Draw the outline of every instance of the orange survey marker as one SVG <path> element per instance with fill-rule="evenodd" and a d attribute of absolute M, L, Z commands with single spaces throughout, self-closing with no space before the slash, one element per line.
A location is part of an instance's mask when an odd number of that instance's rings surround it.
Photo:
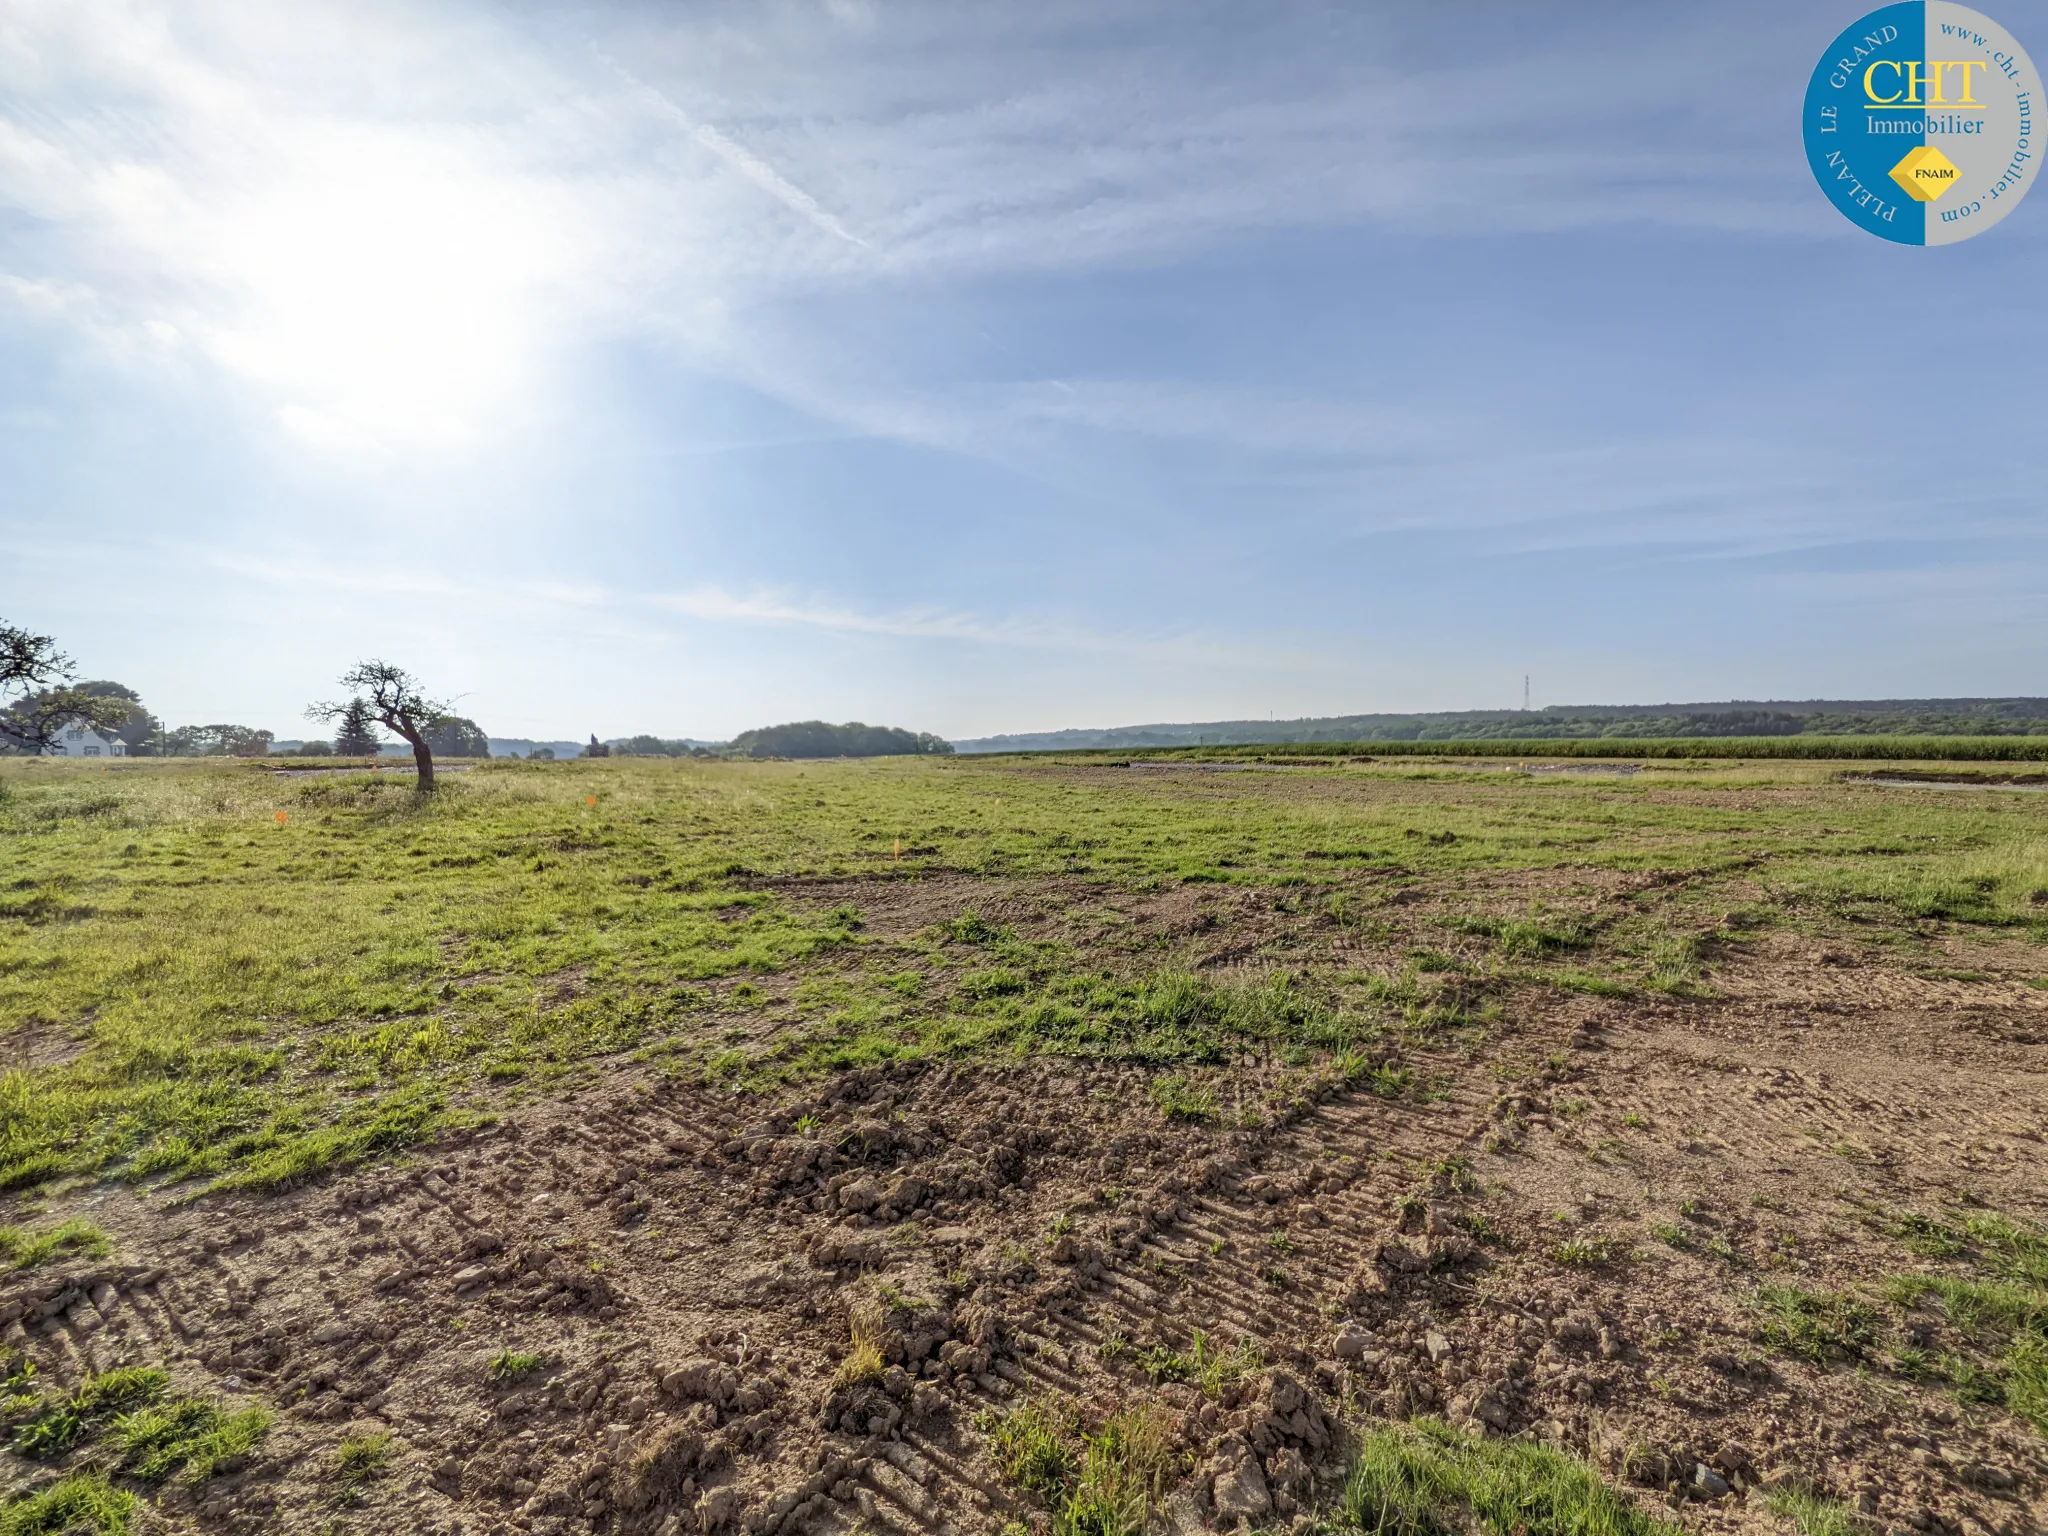
<path fill-rule="evenodd" d="M 595 795 L 587 796 L 587 805 L 594 808 L 597 803 L 597 798 Z"/>
<path fill-rule="evenodd" d="M 288 818 L 288 812 L 281 810 L 275 813 L 275 819 L 277 823 L 281 825 L 285 824 Z"/>

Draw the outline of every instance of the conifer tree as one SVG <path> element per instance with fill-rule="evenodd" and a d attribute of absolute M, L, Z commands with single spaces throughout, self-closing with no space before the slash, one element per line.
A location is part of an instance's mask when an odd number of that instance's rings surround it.
<path fill-rule="evenodd" d="M 367 703 L 359 696 L 351 699 L 342 712 L 334 745 L 335 754 L 341 756 L 374 756 L 378 751 L 380 743 Z"/>

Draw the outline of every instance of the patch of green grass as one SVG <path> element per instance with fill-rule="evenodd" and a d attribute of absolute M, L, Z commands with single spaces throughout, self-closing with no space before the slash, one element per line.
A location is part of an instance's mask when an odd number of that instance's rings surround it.
<path fill-rule="evenodd" d="M 1651 990 L 1677 996 L 1708 996 L 1703 985 L 1704 965 L 1710 942 L 1698 935 L 1674 934 L 1659 938 L 1647 948 L 1650 967 L 1645 983 Z"/>
<path fill-rule="evenodd" d="M 1171 1417 L 1159 1406 L 1145 1403 L 1114 1414 L 1095 1432 L 1084 1436 L 1080 1471 L 1056 1511 L 1055 1529 L 1059 1536 L 1144 1536 L 1151 1511 L 1177 1465 Z"/>
<path fill-rule="evenodd" d="M 1216 1098 L 1213 1088 L 1194 1083 L 1181 1074 L 1169 1074 L 1154 1078 L 1147 1088 L 1148 1096 L 1164 1117 L 1170 1120 L 1197 1122 L 1212 1120 L 1216 1114 Z"/>
<path fill-rule="evenodd" d="M 1549 926 L 1533 918 L 1515 919 L 1469 915 L 1451 920 L 1449 925 L 1458 931 L 1492 937 L 1503 955 L 1512 958 L 1538 958 L 1562 951 L 1585 948 L 1591 939 L 1590 931 L 1582 925 Z"/>
<path fill-rule="evenodd" d="M 95 1470 L 73 1473 L 40 1490 L 18 1496 L 0 1507 L 0 1536 L 126 1536 L 138 1501 L 133 1494 L 111 1486 L 103 1472 Z"/>
<path fill-rule="evenodd" d="M 2016 1280 L 2038 1290 L 2048 1291 L 2048 1233 L 2017 1223 L 1997 1212 L 1965 1213 L 1960 1223 L 1970 1238 L 1984 1248 L 1995 1268 Z"/>
<path fill-rule="evenodd" d="M 1568 970 L 1548 974 L 1545 978 L 1552 987 L 1567 993 L 1600 997 L 1625 998 L 1634 995 L 1634 989 L 1623 981 L 1582 971 Z"/>
<path fill-rule="evenodd" d="M 1369 1430 L 1362 1438 L 1338 1509 L 1341 1526 L 1376 1536 L 1460 1536 L 1475 1529 L 1490 1536 L 1664 1536 L 1678 1528 L 1647 1515 L 1605 1483 L 1592 1467 L 1560 1451 L 1530 1442 L 1481 1439 L 1463 1434 L 1435 1420 Z"/>
<path fill-rule="evenodd" d="M 2016 1336 L 2006 1354 L 2004 1363 L 2007 1371 L 2003 1399 L 2008 1409 L 2044 1434 L 2048 1434 L 2048 1338 L 2036 1330 Z"/>
<path fill-rule="evenodd" d="M 102 1257 L 111 1252 L 112 1242 L 95 1224 L 74 1217 L 54 1228 L 38 1231 L 27 1231 L 10 1227 L 0 1228 L 0 1261 L 17 1271 L 29 1270 L 60 1254 L 65 1256 Z"/>
<path fill-rule="evenodd" d="M 336 1452 L 335 1473 L 340 1503 L 355 1503 L 365 1497 L 370 1485 L 385 1475 L 390 1461 L 392 1436 L 385 1432 L 351 1436 L 343 1440 Z"/>
<path fill-rule="evenodd" d="M 23 1421 L 15 1426 L 11 1449 L 29 1460 L 49 1460 L 61 1455 L 118 1416 L 158 1401 L 168 1388 L 168 1374 L 159 1368 L 122 1368 L 87 1377 L 68 1393 L 37 1399 Z"/>
<path fill-rule="evenodd" d="M 1220 1349 L 1213 1345 L 1203 1330 L 1195 1328 L 1192 1332 L 1188 1356 L 1190 1369 L 1188 1378 L 1210 1396 L 1218 1396 L 1224 1389 L 1247 1379 L 1264 1367 L 1264 1358 L 1257 1344 L 1249 1338 L 1242 1338 L 1228 1349 Z"/>
<path fill-rule="evenodd" d="M 181 1471 L 186 1481 L 196 1485 L 227 1469 L 247 1455 L 265 1437 L 273 1415 L 260 1405 L 229 1413 L 211 1401 L 195 1396 L 182 1396 L 116 1417 L 109 1426 L 108 1439 L 118 1452 L 120 1469 L 141 1481 L 153 1484 Z"/>
<path fill-rule="evenodd" d="M 1111 1415 L 1092 1431 L 1085 1429 L 1075 1411 L 1028 1402 L 987 1426 L 992 1456 L 1006 1481 L 1047 1506 L 1056 1536 L 1143 1536 L 1152 1508 L 1179 1467 L 1171 1418 L 1156 1404 L 1140 1404 Z"/>
<path fill-rule="evenodd" d="M 489 1364 L 488 1373 L 492 1381 L 502 1383 L 516 1382 L 547 1368 L 551 1358 L 545 1354 L 506 1350 L 493 1357 Z"/>
<path fill-rule="evenodd" d="M 1614 1259 L 1616 1250 L 1613 1240 L 1605 1238 L 1590 1239 L 1575 1237 L 1554 1245 L 1550 1251 L 1551 1257 L 1558 1263 L 1573 1267 L 1598 1267 Z"/>
<path fill-rule="evenodd" d="M 1074 1471 L 1075 1457 L 1068 1440 L 1074 1431 L 1069 1421 L 1035 1402 L 1026 1402 L 996 1423 L 991 1432 L 991 1452 L 1005 1480 L 1026 1493 L 1051 1503 L 1063 1493 Z"/>
<path fill-rule="evenodd" d="M 258 1405 L 233 1413 L 197 1395 L 168 1396 L 168 1374 L 159 1368 L 124 1368 L 90 1376 L 64 1395 L 29 1396 L 29 1378 L 19 1371 L 9 1382 L 8 1415 L 14 1421 L 12 1449 L 28 1460 L 51 1460 L 87 1443 L 106 1445 L 116 1471 L 147 1484 L 181 1473 L 187 1483 L 198 1484 L 231 1467 L 258 1444 L 271 1426 L 272 1413 Z"/>
<path fill-rule="evenodd" d="M 2048 1297 L 2031 1287 L 2007 1281 L 1989 1281 L 1960 1275 L 1895 1275 L 1886 1280 L 1887 1297 L 1905 1308 L 1932 1297 L 1947 1322 L 1972 1342 L 2001 1338 L 2018 1329 L 2048 1324 Z"/>
<path fill-rule="evenodd" d="M 1764 1495 L 1765 1506 L 1772 1513 L 1792 1521 L 1802 1536 L 1858 1536 L 1866 1529 L 1843 1503 L 1820 1494 L 1810 1487 L 1794 1483 L 1767 1490 Z"/>
<path fill-rule="evenodd" d="M 1526 871 L 1654 869 L 1680 880 L 1702 912 L 1730 906 L 1726 881 L 1771 869 L 1771 911 L 1853 915 L 1872 938 L 1937 922 L 2042 927 L 2048 839 L 1988 796 L 1889 796 L 1837 782 L 1826 764 L 1694 765 L 1612 781 L 1474 775 L 1452 764 L 1323 765 L 1310 754 L 1286 773 L 1193 774 L 1102 775 L 1085 757 L 913 760 L 800 764 L 619 759 L 571 764 L 480 764 L 429 798 L 367 772 L 300 784 L 222 760 L 83 765 L 35 759 L 0 760 L 0 1039 L 26 1032 L 82 1041 L 73 1059 L 0 1074 L 0 1190 L 94 1176 L 276 1189 L 397 1153 L 513 1083 L 535 1093 L 598 1058 L 658 1049 L 678 1069 L 741 1091 L 849 1066 L 978 1054 L 1052 1053 L 1173 1068 L 1275 1056 L 1306 1071 L 1395 1031 L 1431 1036 L 1490 1029 L 1504 989 L 1540 984 L 1602 992 L 1619 966 L 1666 989 L 1697 988 L 1708 939 L 1668 936 L 1654 900 L 1598 929 L 1546 914 L 1477 921 L 1499 956 L 1544 963 L 1514 975 L 1432 952 L 1393 976 L 1366 977 L 1310 944 L 1285 975 L 1234 983 L 1197 970 L 1197 941 L 1024 940 L 969 905 L 912 937 L 880 935 L 844 906 L 821 911 L 796 894 L 814 882 L 937 871 L 1021 887 L 1076 875 L 1105 891 L 1206 884 L 1270 896 L 1317 935 L 1363 935 L 1361 867 L 1391 872 L 1400 886 Z M 1772 787 L 1739 809 L 1696 793 L 1701 781 Z M 774 1045 L 721 1038 L 740 1012 L 777 1024 Z M 1378 1062 L 1373 1091 L 1401 1094 L 1400 1068 Z M 1370 923 L 1391 947 L 1405 930 L 1376 906 Z M 1584 977 L 1548 966 L 1573 951 Z"/>
<path fill-rule="evenodd" d="M 1878 1343 L 1882 1321 L 1873 1307 L 1846 1292 L 1811 1291 L 1792 1285 L 1768 1284 L 1757 1287 L 1751 1300 L 1760 1318 L 1761 1339 L 1766 1345 L 1817 1363 L 1861 1359 Z"/>
<path fill-rule="evenodd" d="M 1975 1358 L 1953 1349 L 1931 1357 L 1924 1351 L 1892 1350 L 1902 1372 L 1943 1381 L 1965 1401 L 2001 1403 L 2042 1432 L 2048 1434 L 2048 1292 L 2023 1282 L 1950 1275 L 1895 1275 L 1886 1280 L 1886 1297 L 1901 1308 L 1911 1309 L 1931 1300 L 1958 1342 L 1979 1354 Z"/>

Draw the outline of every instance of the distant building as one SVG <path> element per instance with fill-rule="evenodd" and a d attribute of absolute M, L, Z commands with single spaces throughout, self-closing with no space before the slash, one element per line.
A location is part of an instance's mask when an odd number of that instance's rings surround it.
<path fill-rule="evenodd" d="M 44 755 L 66 757 L 126 757 L 127 745 L 117 737 L 106 735 L 80 722 L 74 721 L 61 727 L 45 745 Z"/>

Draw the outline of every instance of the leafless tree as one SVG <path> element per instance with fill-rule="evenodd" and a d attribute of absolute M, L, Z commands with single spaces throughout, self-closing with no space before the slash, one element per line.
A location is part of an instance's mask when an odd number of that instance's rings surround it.
<path fill-rule="evenodd" d="M 388 662 L 374 659 L 362 662 L 341 677 L 340 684 L 362 699 L 372 716 L 411 745 L 418 770 L 417 789 L 424 794 L 435 789 L 432 753 L 427 734 L 437 720 L 450 713 L 450 705 L 425 697 L 417 680 L 406 670 Z M 315 704 L 307 710 L 309 718 L 330 720 L 342 717 L 349 709 L 348 702 Z"/>

